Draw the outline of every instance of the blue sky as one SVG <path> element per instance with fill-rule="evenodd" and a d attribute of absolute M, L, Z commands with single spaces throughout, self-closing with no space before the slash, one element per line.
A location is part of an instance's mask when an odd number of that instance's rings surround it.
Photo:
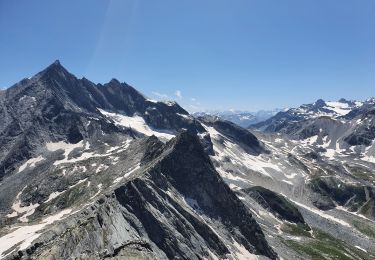
<path fill-rule="evenodd" d="M 0 0 L 0 87 L 8 87 L 25 77 L 31 76 L 57 59 L 69 70 L 80 78 L 84 76 L 95 82 L 103 83 L 115 78 L 130 84 L 151 98 L 175 99 L 189 110 L 214 109 L 230 109 L 253 110 L 295 106 L 322 98 L 328 100 L 338 99 L 342 97 L 350 99 L 365 99 L 374 95 L 375 75 L 375 1 L 371 0 L 272 0 L 179 0 L 144 1 L 140 0 L 63 0 L 37 0 L 29 1 Z"/>

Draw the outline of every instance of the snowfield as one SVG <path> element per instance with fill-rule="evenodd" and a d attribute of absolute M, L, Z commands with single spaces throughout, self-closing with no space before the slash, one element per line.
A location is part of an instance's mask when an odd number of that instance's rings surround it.
<path fill-rule="evenodd" d="M 35 166 L 37 163 L 42 161 L 46 159 L 42 157 L 44 156 L 39 155 L 38 157 L 34 158 L 32 158 L 27 161 L 22 165 L 19 168 L 18 172 L 21 172 L 27 168 L 31 168 L 35 167 Z"/>
<path fill-rule="evenodd" d="M 3 253 L 10 249 L 16 245 L 19 245 L 19 250 L 24 250 L 28 248 L 34 240 L 38 238 L 42 234 L 38 231 L 40 231 L 50 224 L 54 223 L 56 221 L 63 219 L 65 215 L 67 215 L 73 211 L 70 209 L 66 209 L 56 214 L 51 216 L 50 216 L 42 220 L 39 224 L 26 226 L 15 227 L 13 231 L 2 237 L 0 237 L 0 258 L 7 256 L 8 255 Z M 15 250 L 8 253 L 9 254 Z"/>
<path fill-rule="evenodd" d="M 149 126 L 147 124 L 143 118 L 143 117 L 136 115 L 132 116 L 132 117 L 121 114 L 108 112 L 104 110 L 100 109 L 98 109 L 102 114 L 108 118 L 112 119 L 114 121 L 116 125 L 119 125 L 124 127 L 131 128 L 144 135 L 149 136 L 155 135 L 157 137 L 168 140 L 172 139 L 175 135 L 169 131 L 159 130 L 153 129 Z"/>

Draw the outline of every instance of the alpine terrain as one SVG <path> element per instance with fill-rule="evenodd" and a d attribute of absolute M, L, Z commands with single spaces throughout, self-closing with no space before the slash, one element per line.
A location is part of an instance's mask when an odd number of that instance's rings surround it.
<path fill-rule="evenodd" d="M 273 110 L 260 110 L 255 112 L 239 111 L 234 110 L 226 111 L 217 111 L 201 112 L 197 112 L 193 113 L 193 116 L 198 117 L 207 116 L 205 115 L 217 116 L 224 120 L 226 120 L 234 123 L 242 127 L 246 128 L 257 123 L 263 122 L 264 121 L 270 118 L 280 111 L 282 111 L 282 109 L 275 109 Z"/>
<path fill-rule="evenodd" d="M 214 115 L 202 114 L 192 116 L 175 102 L 160 102 L 149 99 L 127 84 L 114 79 L 105 84 L 96 84 L 85 78 L 77 78 L 56 61 L 41 72 L 0 92 L 0 259 L 269 259 L 375 259 L 375 100 L 326 102 L 322 100 L 301 107 L 280 112 L 266 120 L 246 128 Z"/>

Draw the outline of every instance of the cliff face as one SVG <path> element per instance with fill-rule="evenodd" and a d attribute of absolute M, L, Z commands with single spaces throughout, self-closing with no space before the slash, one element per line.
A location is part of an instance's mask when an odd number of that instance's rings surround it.
<path fill-rule="evenodd" d="M 105 116 L 105 112 L 141 120 L 151 129 L 160 129 L 164 132 L 175 134 L 183 129 L 196 133 L 203 130 L 200 124 L 175 102 L 157 102 L 148 99 L 132 87 L 125 83 L 121 83 L 114 79 L 104 85 L 96 84 L 84 78 L 79 79 L 69 72 L 57 61 L 39 73 L 29 79 L 25 79 L 4 91 L 0 92 L 0 180 L 14 171 L 23 162 L 38 155 L 47 142 L 65 141 L 69 143 L 77 143 L 83 140 L 103 138 L 97 135 L 143 135 L 135 129 L 133 124 L 120 125 L 112 119 Z"/>
<path fill-rule="evenodd" d="M 120 182 L 110 191 L 101 196 L 97 201 L 80 212 L 69 217 L 63 222 L 52 227 L 34 242 L 34 251 L 30 251 L 28 256 L 34 259 L 41 259 L 52 256 L 56 259 L 78 258 L 83 259 L 120 259 L 124 257 L 139 259 L 206 259 L 224 258 L 235 259 L 234 257 L 244 255 L 248 257 L 256 257 L 253 255 L 263 255 L 275 260 L 276 255 L 269 246 L 260 228 L 248 210 L 224 182 L 213 167 L 197 136 L 184 132 L 163 146 L 154 138 L 149 138 L 145 147 L 155 151 L 144 153 L 139 172 L 132 178 Z M 22 254 L 27 255 L 26 251 Z"/>

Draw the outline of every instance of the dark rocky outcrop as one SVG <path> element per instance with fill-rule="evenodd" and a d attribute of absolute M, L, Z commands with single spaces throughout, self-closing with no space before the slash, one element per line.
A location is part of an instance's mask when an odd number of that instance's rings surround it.
<path fill-rule="evenodd" d="M 369 210 L 374 199 L 375 191 L 373 187 L 364 186 L 359 184 L 346 183 L 342 181 L 335 177 L 323 177 L 318 177 L 311 180 L 309 185 L 313 191 L 321 195 L 313 202 L 315 206 L 323 210 L 327 210 L 336 207 L 336 205 L 348 207 L 347 208 L 351 211 L 355 212 L 363 210 L 366 211 L 366 215 L 371 216 L 369 217 L 374 218 L 375 216 L 371 211 L 367 211 L 365 205 L 368 205 Z"/>
<path fill-rule="evenodd" d="M 266 208 L 266 209 L 271 211 L 275 216 L 279 218 L 302 226 L 307 230 L 309 230 L 309 226 L 306 223 L 303 217 L 296 206 L 295 206 L 289 201 L 284 197 L 272 191 L 267 189 L 260 186 L 256 186 L 251 188 L 243 189 L 242 191 L 256 200 L 261 206 Z"/>
<path fill-rule="evenodd" d="M 199 120 L 203 123 L 208 126 L 214 127 L 217 131 L 221 133 L 235 142 L 240 144 L 245 150 L 247 152 L 254 155 L 258 155 L 262 153 L 268 153 L 263 144 L 263 143 L 258 140 L 256 136 L 249 131 L 233 123 L 228 121 L 222 120 L 218 117 L 211 116 L 199 117 Z"/>

